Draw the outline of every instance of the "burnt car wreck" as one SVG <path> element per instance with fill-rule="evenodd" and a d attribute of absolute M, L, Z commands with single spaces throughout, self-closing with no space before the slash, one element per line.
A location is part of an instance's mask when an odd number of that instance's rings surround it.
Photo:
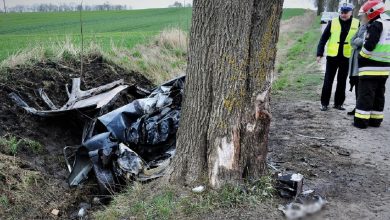
<path fill-rule="evenodd" d="M 176 134 L 179 124 L 185 77 L 183 76 L 165 83 L 151 91 L 136 86 L 125 85 L 122 79 L 84 92 L 80 88 L 80 78 L 73 79 L 72 87 L 70 93 L 67 85 L 66 89 L 69 100 L 61 107 L 56 107 L 42 89 L 38 90 L 43 101 L 48 106 L 49 110 L 39 110 L 28 106 L 24 100 L 15 93 L 10 93 L 9 97 L 19 106 L 31 114 L 41 117 L 55 117 L 73 112 L 82 116 L 88 115 L 90 120 L 85 120 L 81 143 L 77 146 L 66 146 L 63 150 L 67 166 L 70 173 L 68 180 L 69 186 L 77 186 L 87 180 L 91 172 L 95 174 L 101 193 L 109 193 L 115 190 L 117 186 L 129 181 L 145 181 L 161 177 L 175 154 L 176 140 Z M 117 97 L 126 92 L 138 98 L 128 104 L 108 112 L 107 111 Z"/>

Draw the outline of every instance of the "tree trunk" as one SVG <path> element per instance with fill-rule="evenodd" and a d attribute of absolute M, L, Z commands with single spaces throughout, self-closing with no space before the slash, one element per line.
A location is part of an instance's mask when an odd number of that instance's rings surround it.
<path fill-rule="evenodd" d="M 353 0 L 354 9 L 353 14 L 354 17 L 357 17 L 360 9 L 361 7 L 365 1 L 366 0 Z"/>
<path fill-rule="evenodd" d="M 3 0 L 4 8 L 4 13 L 7 13 L 5 0 Z"/>
<path fill-rule="evenodd" d="M 339 5 L 340 1 L 338 0 L 328 0 L 327 3 L 327 11 L 333 12 L 337 12 L 338 10 Z M 343 2 L 345 2 L 344 0 Z"/>
<path fill-rule="evenodd" d="M 268 136 L 271 117 L 269 103 L 276 51 L 276 44 L 278 39 L 283 0 L 245 0 L 241 1 L 229 0 L 194 0 L 186 84 L 181 118 L 177 142 L 177 153 L 172 163 L 168 178 L 172 182 L 188 185 L 193 185 L 199 183 L 208 183 L 213 187 L 217 188 L 226 183 L 237 183 L 244 179 L 258 179 L 266 169 L 266 163 Z"/>
<path fill-rule="evenodd" d="M 316 0 L 317 10 L 317 16 L 320 16 L 323 11 L 324 11 L 325 5 L 325 1 L 323 0 Z"/>

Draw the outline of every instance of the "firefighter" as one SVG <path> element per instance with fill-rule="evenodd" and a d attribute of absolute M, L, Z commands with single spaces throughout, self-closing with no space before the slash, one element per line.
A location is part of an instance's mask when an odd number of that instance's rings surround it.
<path fill-rule="evenodd" d="M 354 126 L 360 128 L 367 128 L 368 126 L 379 127 L 383 121 L 384 115 L 383 113 L 385 100 L 385 87 L 386 81 L 389 75 L 390 67 L 390 21 L 388 16 L 384 14 L 385 6 L 383 2 L 379 0 L 370 0 L 363 5 L 361 10 L 367 15 L 369 22 L 364 44 L 358 58 L 359 78 L 358 97 L 354 121 Z"/>
<path fill-rule="evenodd" d="M 327 59 L 324 83 L 323 85 L 321 97 L 321 111 L 327 111 L 332 91 L 333 82 L 338 70 L 337 79 L 337 83 L 333 107 L 339 110 L 346 110 L 343 106 L 345 99 L 346 82 L 348 77 L 349 59 L 351 56 L 351 39 L 356 33 L 359 27 L 359 20 L 352 18 L 353 4 L 344 3 L 340 8 L 340 13 L 339 17 L 332 19 L 328 24 L 323 33 L 317 48 L 317 62 L 319 62 L 323 56 L 326 43 L 328 42 L 327 51 Z"/>

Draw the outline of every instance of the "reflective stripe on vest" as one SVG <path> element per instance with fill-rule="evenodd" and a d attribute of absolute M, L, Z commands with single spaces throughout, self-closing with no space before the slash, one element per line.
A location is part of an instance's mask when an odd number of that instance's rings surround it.
<path fill-rule="evenodd" d="M 374 50 L 368 53 L 366 53 L 370 56 L 366 58 L 376 61 L 390 63 L 390 21 L 379 18 L 375 21 L 381 22 L 383 27 L 383 31 L 382 32 L 378 43 L 374 49 Z"/>
<path fill-rule="evenodd" d="M 327 56 L 336 57 L 338 54 L 338 52 L 340 44 L 340 37 L 342 29 L 340 24 L 339 17 L 332 19 L 331 28 L 331 35 L 328 42 L 327 51 Z M 352 20 L 350 28 L 344 44 L 343 53 L 344 57 L 349 58 L 351 57 L 352 48 L 350 42 L 351 44 L 351 38 L 355 35 L 358 30 L 359 26 L 359 22 L 356 18 L 352 18 Z"/>
<path fill-rule="evenodd" d="M 359 73 L 357 74 L 360 76 L 389 76 L 390 74 L 390 66 L 381 67 L 375 66 L 377 67 L 369 66 L 365 66 L 367 67 L 362 67 L 358 69 Z"/>

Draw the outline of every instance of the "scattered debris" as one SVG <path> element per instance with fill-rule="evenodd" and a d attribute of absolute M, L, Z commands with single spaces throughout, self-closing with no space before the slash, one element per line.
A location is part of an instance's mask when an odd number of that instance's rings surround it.
<path fill-rule="evenodd" d="M 302 195 L 306 195 L 310 194 L 314 192 L 314 190 L 307 190 L 303 192 L 302 191 Z"/>
<path fill-rule="evenodd" d="M 281 197 L 290 198 L 298 196 L 302 192 L 303 182 L 303 175 L 298 173 L 290 174 L 283 174 L 279 173 L 277 178 L 277 182 L 276 187 Z"/>
<path fill-rule="evenodd" d="M 197 193 L 201 193 L 205 191 L 205 187 L 203 186 L 199 186 L 194 188 L 193 187 L 192 192 Z"/>
<path fill-rule="evenodd" d="M 279 173 L 277 179 L 277 183 L 276 187 L 278 190 L 281 197 L 288 198 L 293 198 L 293 202 L 286 205 L 280 205 L 278 209 L 283 212 L 288 219 L 296 219 L 304 217 L 310 214 L 313 214 L 321 210 L 326 203 L 326 202 L 321 196 L 316 194 L 314 190 L 307 190 L 303 191 L 303 175 L 298 173 L 288 174 L 283 174 Z"/>
<path fill-rule="evenodd" d="M 340 148 L 341 149 L 338 149 L 337 153 L 342 156 L 344 156 L 349 157 L 351 154 L 348 150 Z"/>
<path fill-rule="evenodd" d="M 288 219 L 297 219 L 302 218 L 308 215 L 311 215 L 320 211 L 327 202 L 320 196 L 315 194 L 313 190 L 311 190 L 301 194 L 300 196 L 295 199 L 295 201 L 288 204 L 284 206 L 280 205 L 278 209 L 283 212 Z"/>
<path fill-rule="evenodd" d="M 322 137 L 306 136 L 308 135 L 297 134 L 297 136 L 298 136 L 311 139 L 322 140 L 326 140 L 326 138 Z"/>

